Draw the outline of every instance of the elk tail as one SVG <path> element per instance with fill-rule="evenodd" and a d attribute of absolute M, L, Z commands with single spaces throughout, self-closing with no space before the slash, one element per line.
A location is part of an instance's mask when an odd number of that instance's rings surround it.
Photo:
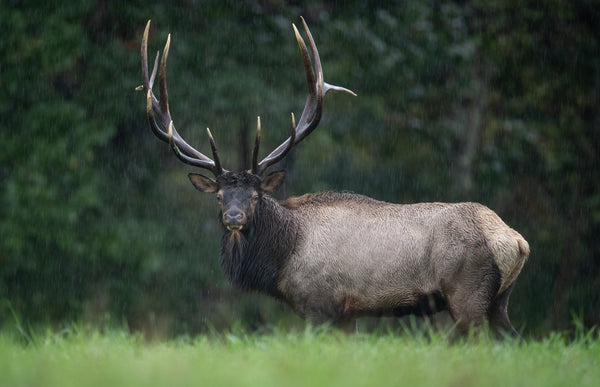
<path fill-rule="evenodd" d="M 523 259 L 523 261 L 527 260 L 528 257 L 530 253 L 530 250 L 528 242 L 522 238 L 517 238 L 517 242 L 520 254 Z"/>

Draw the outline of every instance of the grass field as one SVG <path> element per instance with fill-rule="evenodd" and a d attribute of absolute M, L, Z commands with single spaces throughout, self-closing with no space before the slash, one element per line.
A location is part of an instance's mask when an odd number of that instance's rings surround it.
<path fill-rule="evenodd" d="M 572 340 L 556 334 L 545 339 L 514 342 L 498 342 L 483 338 L 450 343 L 441 335 L 433 333 L 365 334 L 348 335 L 308 328 L 305 332 L 288 333 L 284 332 L 261 335 L 228 334 L 205 336 L 189 339 L 150 342 L 123 332 L 47 334 L 28 343 L 21 337 L 0 332 L 0 386 L 278 386 L 529 386 L 600 386 L 600 335 L 595 331 L 585 333 Z"/>

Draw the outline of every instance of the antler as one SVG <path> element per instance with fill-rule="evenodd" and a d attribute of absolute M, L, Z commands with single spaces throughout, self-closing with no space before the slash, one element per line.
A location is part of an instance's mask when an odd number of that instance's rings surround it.
<path fill-rule="evenodd" d="M 208 128 L 207 129 L 208 134 L 214 161 L 189 145 L 179 134 L 175 128 L 169 111 L 169 107 L 166 80 L 166 65 L 170 44 L 170 33 L 165 45 L 158 75 L 159 79 L 159 101 L 152 92 L 152 87 L 154 82 L 157 70 L 159 58 L 159 52 L 157 52 L 152 73 L 149 79 L 148 70 L 147 43 L 150 25 L 149 19 L 144 32 L 141 47 L 141 52 L 142 74 L 143 85 L 136 88 L 136 90 L 143 90 L 146 94 L 148 120 L 153 133 L 161 140 L 169 143 L 171 147 L 179 159 L 190 165 L 210 170 L 216 177 L 228 171 L 222 168 L 219 160 L 214 140 Z"/>
<path fill-rule="evenodd" d="M 315 63 L 315 69 L 314 71 L 308 51 L 304 41 L 294 24 L 292 24 L 299 46 L 303 59 L 308 87 L 308 95 L 303 112 L 297 126 L 292 112 L 292 132 L 289 138 L 280 145 L 259 163 L 256 162 L 257 158 L 260 140 L 260 119 L 258 120 L 257 135 L 254 149 L 253 158 L 252 172 L 258 175 L 262 174 L 268 167 L 283 159 L 292 148 L 310 134 L 317 126 L 321 119 L 323 107 L 323 99 L 326 93 L 331 90 L 350 94 L 356 96 L 356 94 L 350 90 L 343 87 L 332 85 L 324 82 L 322 69 L 319 54 L 309 29 L 304 19 L 301 19 L 308 38 L 311 50 Z"/>

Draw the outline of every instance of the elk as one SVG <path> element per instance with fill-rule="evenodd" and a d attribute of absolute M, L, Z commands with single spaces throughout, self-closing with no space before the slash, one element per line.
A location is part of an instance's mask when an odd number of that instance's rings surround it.
<path fill-rule="evenodd" d="M 392 204 L 357 194 L 328 192 L 293 197 L 279 201 L 268 195 L 283 182 L 285 171 L 275 171 L 263 177 L 267 169 L 281 160 L 316 128 L 322 116 L 324 96 L 331 90 L 355 95 L 351 90 L 325 83 L 318 51 L 306 22 L 302 20 L 314 62 L 314 68 L 306 45 L 296 26 L 292 25 L 302 55 L 309 94 L 297 125 L 292 112 L 291 133 L 287 139 L 262 160 L 258 162 L 261 128 L 259 116 L 250 170 L 235 172 L 222 168 L 212 133 L 207 129 L 213 158 L 209 158 L 188 144 L 176 130 L 170 114 L 166 81 L 166 65 L 170 44 L 170 34 L 167 39 L 160 64 L 158 51 L 150 77 L 148 70 L 147 45 L 150 21 L 146 25 L 141 45 L 142 85 L 137 88 L 145 92 L 147 116 L 151 130 L 162 141 L 169 143 L 176 156 L 184 163 L 210 171 L 215 179 L 191 172 L 188 176 L 193 186 L 202 192 L 214 194 L 219 205 L 222 230 L 220 261 L 224 274 L 235 288 L 265 293 L 288 305 L 302 316 L 317 324 L 325 322 L 344 325 L 361 316 L 400 316 L 410 313 L 429 315 L 446 309 L 456 323 L 457 331 L 464 334 L 471 328 L 488 324 L 495 331 L 518 335 L 507 314 L 508 301 L 517 277 L 529 255 L 529 245 L 520 234 L 505 224 L 492 210 L 478 203 L 438 203 Z M 158 68 L 159 98 L 151 91 Z"/>

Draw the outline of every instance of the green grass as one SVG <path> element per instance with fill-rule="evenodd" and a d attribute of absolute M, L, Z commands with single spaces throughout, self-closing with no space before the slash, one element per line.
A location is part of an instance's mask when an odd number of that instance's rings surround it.
<path fill-rule="evenodd" d="M 600 381 L 600 336 L 596 330 L 569 340 L 558 334 L 545 339 L 516 342 L 496 342 L 483 337 L 449 344 L 440 334 L 367 334 L 345 335 L 334 332 L 308 329 L 303 332 L 258 335 L 230 334 L 206 336 L 190 339 L 149 342 L 122 332 L 51 334 L 26 340 L 0 331 L 0 386 L 279 386 L 566 386 L 597 386 Z"/>

